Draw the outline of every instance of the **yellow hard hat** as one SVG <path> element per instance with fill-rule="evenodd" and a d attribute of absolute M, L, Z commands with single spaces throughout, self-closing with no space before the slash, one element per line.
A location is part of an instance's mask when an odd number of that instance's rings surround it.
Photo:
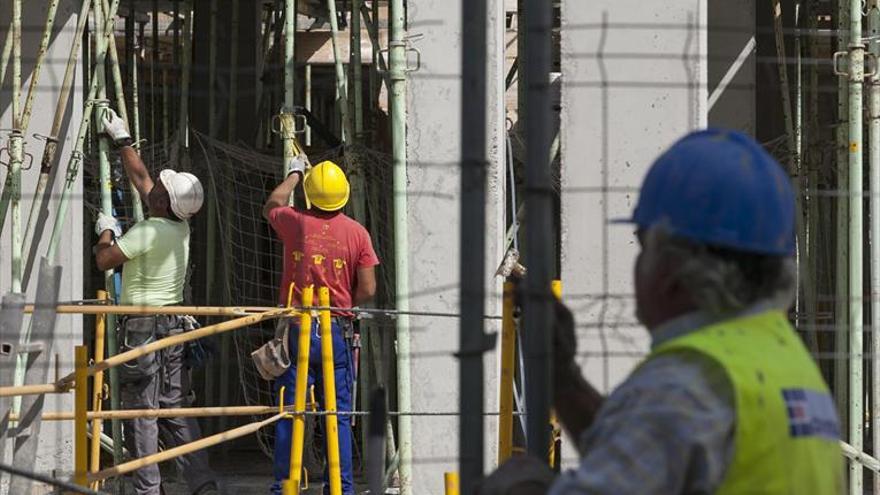
<path fill-rule="evenodd" d="M 344 207 L 348 203 L 350 192 L 350 186 L 345 174 L 339 166 L 331 161 L 323 161 L 310 169 L 305 176 L 303 184 L 307 205 L 310 209 L 312 205 L 324 211 L 336 211 Z"/>

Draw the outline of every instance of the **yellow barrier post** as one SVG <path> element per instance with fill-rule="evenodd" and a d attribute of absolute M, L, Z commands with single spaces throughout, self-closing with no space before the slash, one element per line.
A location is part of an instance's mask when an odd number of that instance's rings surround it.
<path fill-rule="evenodd" d="M 330 310 L 321 310 L 320 314 L 322 366 L 323 370 L 325 411 L 327 412 L 325 433 L 327 440 L 327 455 L 329 467 L 330 495 L 341 495 L 341 475 L 338 430 L 338 425 L 335 384 L 335 371 L 333 355 L 333 344 L 331 316 Z M 328 287 L 320 287 L 319 292 L 319 302 L 323 308 L 330 306 L 330 296 Z"/>
<path fill-rule="evenodd" d="M 90 454 L 89 471 L 93 473 L 100 470 L 100 440 L 102 428 L 102 418 L 93 418 L 91 427 L 92 439 L 90 446 Z M 106 328 L 106 315 L 96 315 L 94 362 L 101 362 L 104 358 L 104 343 Z M 104 373 L 100 372 L 95 374 L 93 384 L 93 399 L 92 410 L 97 412 L 102 410 L 103 384 Z M 101 301 L 105 301 L 109 298 L 106 290 L 97 290 L 97 299 Z M 94 491 L 98 489 L 98 482 L 94 482 L 91 487 Z"/>
<path fill-rule="evenodd" d="M 499 465 L 506 461 L 512 455 L 513 439 L 513 396 L 516 335 L 514 317 L 514 296 L 515 284 L 511 282 L 504 282 L 503 297 L 501 342 L 501 367 L 499 389 L 498 463 Z"/>
<path fill-rule="evenodd" d="M 302 476 L 302 464 L 305 430 L 305 416 L 301 413 L 305 412 L 308 376 L 310 345 L 310 335 L 312 323 L 310 310 L 303 310 L 300 315 L 300 322 L 298 338 L 298 350 L 297 354 L 294 399 L 294 412 L 292 433 L 291 438 L 289 476 L 282 486 L 284 495 L 297 495 L 300 491 Z M 313 287 L 309 286 L 302 289 L 302 306 L 311 306 L 314 300 Z"/>
<path fill-rule="evenodd" d="M 80 486 L 88 486 L 87 475 L 88 461 L 87 419 L 88 397 L 88 390 L 86 385 L 88 378 L 88 350 L 86 346 L 75 346 L 75 374 L 77 382 L 81 385 L 75 389 L 75 422 L 74 429 L 75 435 L 74 439 L 75 461 L 74 483 Z"/>
<path fill-rule="evenodd" d="M 444 472 L 445 495 L 460 495 L 459 481 L 459 477 L 457 472 Z"/>

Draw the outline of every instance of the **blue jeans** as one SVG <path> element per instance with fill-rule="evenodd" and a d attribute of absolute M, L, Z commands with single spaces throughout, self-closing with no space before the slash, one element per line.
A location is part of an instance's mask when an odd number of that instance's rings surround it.
<path fill-rule="evenodd" d="M 344 338 L 342 327 L 334 317 L 332 329 L 336 398 L 338 411 L 352 411 L 353 368 L 350 350 Z M 290 454 L 292 431 L 292 420 L 287 419 L 276 422 L 273 464 L 273 469 L 276 482 L 272 488 L 272 493 L 281 493 L 281 481 L 289 477 Z M 354 495 L 351 415 L 338 415 L 338 431 L 341 479 L 343 495 Z M 321 355 L 321 341 L 319 324 L 315 318 L 311 332 L 309 359 L 308 386 L 315 385 L 315 396 L 322 410 L 324 409 L 324 385 Z M 299 325 L 292 325 L 289 334 L 290 351 L 292 364 L 285 373 L 275 380 L 274 387 L 276 398 L 281 387 L 285 386 L 284 403 L 291 406 L 295 401 L 296 361 L 298 346 Z M 325 468 L 324 479 L 324 494 L 329 493 L 329 472 Z M 317 417 L 323 422 L 325 417 Z"/>

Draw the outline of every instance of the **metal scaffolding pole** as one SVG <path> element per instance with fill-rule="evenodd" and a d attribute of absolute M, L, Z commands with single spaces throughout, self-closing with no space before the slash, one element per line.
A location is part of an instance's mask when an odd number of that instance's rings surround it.
<path fill-rule="evenodd" d="M 483 316 L 485 307 L 485 257 L 487 169 L 486 144 L 487 94 L 486 74 L 487 52 L 487 0 L 462 0 L 462 28 L 461 155 L 460 248 L 460 314 L 459 385 L 460 390 L 459 469 L 462 493 L 474 493 L 483 475 L 484 463 L 484 437 L 483 418 L 484 374 L 483 355 L 487 349 L 488 339 L 485 333 Z"/>
<path fill-rule="evenodd" d="M 232 0 L 232 11 L 230 25 L 231 34 L 230 47 L 230 69 L 228 111 L 228 142 L 234 144 L 237 136 L 236 122 L 237 116 L 237 94 L 238 72 L 238 50 L 240 9 L 239 4 L 239 0 Z"/>
<path fill-rule="evenodd" d="M 406 93 L 407 89 L 405 45 L 404 35 L 405 13 L 403 0 L 391 0 L 389 5 L 390 31 L 389 55 L 390 61 L 390 103 L 392 146 L 394 234 L 396 307 L 400 311 L 409 311 L 409 272 L 407 164 L 406 133 Z M 411 410 L 410 320 L 406 314 L 397 319 L 396 333 L 397 343 L 397 368 L 398 406 L 400 410 Z M 398 418 L 398 442 L 400 485 L 401 495 L 412 495 L 412 423 L 410 417 L 402 416 Z"/>
<path fill-rule="evenodd" d="M 351 0 L 351 17 L 350 30 L 351 40 L 350 61 L 352 84 L 352 89 L 354 108 L 354 138 L 355 142 L 359 141 L 363 132 L 363 111 L 362 78 L 361 35 L 361 17 L 360 12 L 362 4 L 362 0 Z"/>
<path fill-rule="evenodd" d="M 23 158 L 23 142 L 22 115 L 20 107 L 21 91 L 21 0 L 13 0 L 12 6 L 13 16 L 11 28 L 13 32 L 12 60 L 13 70 L 12 82 L 13 86 L 12 95 L 12 128 L 8 145 L 10 160 L 8 174 L 10 178 L 9 192 L 11 209 L 11 292 L 16 293 L 21 293 L 22 261 L 21 203 L 21 169 Z"/>
<path fill-rule="evenodd" d="M 862 201 L 863 185 L 862 179 L 863 153 L 863 92 L 865 47 L 862 41 L 862 19 L 861 0 L 850 0 L 849 84 L 849 241 L 850 245 L 849 282 L 849 345 L 849 405 L 849 442 L 857 451 L 863 451 L 864 398 L 863 389 L 863 223 Z M 856 463 L 850 463 L 850 494 L 862 494 L 863 474 L 862 467 Z"/>
<path fill-rule="evenodd" d="M 180 145 L 187 150 L 189 146 L 189 100 L 191 73 L 192 51 L 192 15 L 193 7 L 192 0 L 184 0 L 184 17 L 182 65 L 181 82 L 181 92 L 179 114 L 179 134 L 177 138 L 181 140 L 178 144 L 177 149 L 180 149 Z"/>
<path fill-rule="evenodd" d="M 870 79 L 869 90 L 869 155 L 870 193 L 870 272 L 871 316 L 872 372 L 871 395 L 872 399 L 871 410 L 871 425 L 873 452 L 876 457 L 880 448 L 880 389 L 880 317 L 880 275 L 880 78 L 876 72 Z M 880 8 L 875 4 L 868 12 L 868 28 L 871 41 L 870 52 L 880 60 L 880 45 L 877 38 L 880 34 Z M 874 494 L 880 494 L 880 474 L 874 472 Z"/>
<path fill-rule="evenodd" d="M 523 347 L 525 354 L 525 368 L 526 388 L 529 392 L 526 400 L 527 420 L 527 453 L 546 460 L 549 441 L 550 409 L 553 395 L 550 371 L 552 355 L 551 332 L 553 296 L 550 291 L 555 261 L 552 226 L 554 194 L 551 182 L 549 156 L 552 137 L 551 100 L 549 84 L 551 56 L 551 5 L 541 0 L 524 0 L 526 15 L 522 20 L 528 37 L 524 53 L 520 53 L 521 81 L 526 99 L 526 153 L 525 194 L 526 230 L 525 265 L 530 269 L 525 286 L 526 291 L 523 308 Z"/>
<path fill-rule="evenodd" d="M 348 108 L 347 89 L 346 79 L 337 39 L 339 36 L 338 21 L 335 0 L 327 0 L 327 4 L 329 12 L 329 19 L 331 30 L 331 38 L 333 50 L 336 81 L 336 85 L 338 93 L 337 104 L 338 112 L 342 125 L 342 139 L 344 146 L 348 146 L 351 142 L 353 134 Z"/>
<path fill-rule="evenodd" d="M 835 329 L 836 327 L 834 350 L 839 353 L 847 352 L 849 339 L 848 302 L 849 287 L 847 275 L 849 267 L 849 252 L 848 203 L 844 195 L 836 200 L 835 243 Z M 849 89 L 846 81 L 842 76 L 838 82 L 838 92 L 837 107 L 838 121 L 836 129 L 837 155 L 837 169 L 836 187 L 840 190 L 847 190 L 849 171 L 846 165 L 848 149 L 848 95 Z M 834 364 L 834 390 L 842 431 L 847 430 L 848 420 L 848 359 L 835 359 Z M 846 0 L 838 0 L 837 30 L 837 52 L 845 51 L 849 41 L 850 10 Z"/>
<path fill-rule="evenodd" d="M 13 38 L 13 30 L 9 29 L 5 38 L 2 53 L 0 56 L 0 88 L 2 88 L 7 70 L 9 61 L 11 57 Z"/>

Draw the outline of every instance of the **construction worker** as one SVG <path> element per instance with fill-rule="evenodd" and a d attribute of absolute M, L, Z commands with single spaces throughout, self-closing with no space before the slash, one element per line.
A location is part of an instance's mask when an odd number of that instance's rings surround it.
<path fill-rule="evenodd" d="M 560 303 L 556 310 L 554 377 L 556 412 L 572 438 L 577 439 L 581 465 L 552 481 L 534 470 L 538 460 L 516 459 L 485 481 L 480 495 L 547 493 L 554 495 L 595 494 L 686 494 L 695 493 L 826 494 L 843 493 L 843 461 L 839 445 L 839 424 L 832 398 L 817 367 L 785 315 L 796 293 L 795 233 L 795 203 L 789 177 L 771 156 L 751 138 L 736 131 L 708 130 L 688 134 L 657 159 L 647 174 L 632 219 L 641 250 L 635 264 L 636 315 L 651 333 L 651 353 L 614 392 L 605 398 L 584 379 L 577 363 L 573 315 Z"/>
<path fill-rule="evenodd" d="M 95 248 L 97 269 L 104 271 L 122 266 L 122 288 L 119 303 L 123 305 L 150 306 L 167 306 L 181 304 L 189 256 L 190 228 L 188 221 L 203 205 L 203 190 L 199 180 L 192 174 L 163 169 L 155 183 L 135 150 L 126 123 L 110 109 L 103 118 L 103 129 L 118 149 L 127 175 L 149 212 L 150 217 L 134 225 L 123 236 L 118 220 L 102 213 L 95 224 L 99 240 Z M 171 409 L 189 405 L 190 377 L 184 361 L 190 346 L 178 345 L 139 358 L 120 367 L 121 401 L 123 409 Z M 160 433 L 165 447 L 170 448 L 197 440 L 202 435 L 194 418 L 141 418 L 126 421 L 124 432 L 127 446 L 135 459 L 157 453 Z M 191 317 L 155 315 L 128 315 L 120 319 L 118 335 L 121 350 L 127 350 L 167 336 L 179 334 L 197 325 Z M 216 477 L 208 465 L 207 453 L 202 450 L 174 459 L 179 470 L 186 480 L 191 494 L 219 493 Z M 137 495 L 158 495 L 162 492 L 159 466 L 154 464 L 135 471 L 132 479 Z"/>
<path fill-rule="evenodd" d="M 348 308 L 367 303 L 373 298 L 376 288 L 375 268 L 379 262 L 367 230 L 341 211 L 349 199 L 350 187 L 344 172 L 332 161 L 323 161 L 306 172 L 304 156 L 288 161 L 286 179 L 273 190 L 263 208 L 263 214 L 283 243 L 283 275 L 281 279 L 279 302 L 286 305 L 290 284 L 295 284 L 295 304 L 301 304 L 302 289 L 309 286 L 330 288 L 331 305 L 340 309 L 333 311 L 332 328 L 337 410 L 352 411 L 353 367 L 350 345 L 353 328 L 352 321 L 354 314 Z M 351 416 L 341 414 L 338 418 L 338 433 L 342 490 L 344 495 L 354 495 Z M 276 422 L 274 454 L 274 476 L 276 481 L 271 493 L 281 493 L 281 481 L 289 477 L 289 459 L 292 427 L 290 419 Z M 317 402 L 323 407 L 323 387 L 319 322 L 315 319 L 311 336 L 308 383 L 314 386 Z M 296 367 L 294 357 L 289 368 L 275 380 L 276 394 L 283 385 L 286 391 L 283 398 L 288 405 L 294 402 Z M 307 209 L 300 210 L 288 205 L 291 193 L 302 180 Z M 290 356 L 297 356 L 299 326 L 293 323 L 289 332 Z M 328 472 L 325 468 L 324 492 L 329 493 Z"/>

